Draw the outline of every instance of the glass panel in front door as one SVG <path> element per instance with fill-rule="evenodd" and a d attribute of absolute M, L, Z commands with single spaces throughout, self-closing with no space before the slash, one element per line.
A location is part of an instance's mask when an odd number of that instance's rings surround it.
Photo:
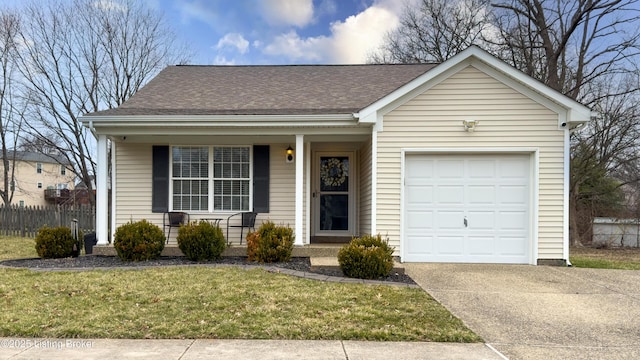
<path fill-rule="evenodd" d="M 320 156 L 320 183 L 319 200 L 320 204 L 319 231 L 349 231 L 349 225 L 349 156 Z"/>

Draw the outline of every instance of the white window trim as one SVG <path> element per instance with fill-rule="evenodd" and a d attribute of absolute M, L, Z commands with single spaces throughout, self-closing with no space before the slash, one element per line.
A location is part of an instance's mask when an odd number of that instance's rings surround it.
<path fill-rule="evenodd" d="M 244 147 L 249 149 L 249 208 L 245 211 L 251 211 L 253 207 L 253 146 L 245 144 L 229 145 L 191 145 L 170 145 L 169 158 L 169 207 L 170 211 L 186 211 L 193 214 L 219 214 L 224 213 L 229 214 L 238 212 L 241 210 L 214 210 L 214 165 L 213 156 L 214 148 L 219 148 L 226 147 L 235 148 Z M 176 147 L 208 147 L 208 175 L 207 179 L 208 183 L 208 210 L 175 210 L 173 202 L 173 184 L 174 180 L 173 171 L 173 149 Z M 198 180 L 203 178 L 192 178 Z M 182 178 L 186 180 L 191 178 Z"/>

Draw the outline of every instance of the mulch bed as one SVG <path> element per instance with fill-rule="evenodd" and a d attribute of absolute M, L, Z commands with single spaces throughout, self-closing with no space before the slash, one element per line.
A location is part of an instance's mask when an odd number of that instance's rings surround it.
<path fill-rule="evenodd" d="M 290 262 L 285 262 L 262 264 L 247 261 L 245 257 L 224 257 L 219 260 L 212 261 L 194 262 L 189 260 L 184 257 L 162 257 L 156 260 L 133 262 L 125 262 L 114 256 L 107 256 L 91 255 L 89 256 L 82 256 L 75 258 L 49 259 L 42 259 L 38 258 L 30 259 L 18 259 L 1 261 L 0 264 L 7 266 L 15 267 L 41 269 L 78 269 L 130 267 L 173 266 L 181 266 L 197 264 L 218 264 L 241 265 L 263 265 L 300 271 L 317 273 L 330 276 L 343 277 L 341 270 L 328 270 L 326 269 L 311 271 L 310 260 L 305 257 L 299 257 L 291 258 Z M 388 276 L 376 280 L 408 284 L 416 284 L 408 275 L 392 273 Z"/>

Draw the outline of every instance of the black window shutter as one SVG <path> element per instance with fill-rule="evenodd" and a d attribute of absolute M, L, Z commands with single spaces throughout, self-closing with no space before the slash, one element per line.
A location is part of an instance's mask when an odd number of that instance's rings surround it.
<path fill-rule="evenodd" d="M 169 204 L 169 146 L 153 146 L 152 165 L 152 212 L 156 213 L 159 212 L 167 212 Z"/>
<path fill-rule="evenodd" d="M 269 151 L 270 149 L 268 145 L 253 145 L 253 202 L 254 212 L 263 213 L 269 213 L 269 187 L 270 179 L 269 168 L 270 160 Z"/>

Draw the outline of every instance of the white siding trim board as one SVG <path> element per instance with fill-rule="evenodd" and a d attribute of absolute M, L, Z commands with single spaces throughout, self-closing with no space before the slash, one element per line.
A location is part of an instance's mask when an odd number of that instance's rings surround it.
<path fill-rule="evenodd" d="M 529 264 L 533 265 L 537 265 L 539 238 L 538 240 L 539 216 L 539 190 L 540 164 L 539 149 L 534 147 L 511 147 L 507 148 L 401 148 L 401 152 L 400 173 L 401 177 L 400 196 L 400 209 L 399 213 L 400 219 L 400 256 L 401 260 L 407 257 L 406 253 L 408 246 L 405 231 L 405 198 L 406 160 L 408 155 L 426 155 L 451 154 L 462 155 L 466 154 L 473 155 L 508 154 L 526 154 L 530 155 L 530 177 L 529 182 L 530 186 L 529 211 L 530 224 L 529 231 Z"/>

